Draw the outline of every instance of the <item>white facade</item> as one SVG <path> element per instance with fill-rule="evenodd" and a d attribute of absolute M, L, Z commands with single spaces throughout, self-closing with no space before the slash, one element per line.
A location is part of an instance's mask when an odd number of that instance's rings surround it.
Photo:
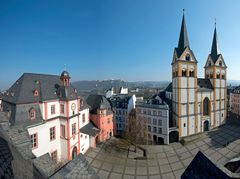
<path fill-rule="evenodd" d="M 114 89 L 112 88 L 108 90 L 107 91 L 105 94 L 106 98 L 109 98 L 113 96 L 114 94 Z"/>
<path fill-rule="evenodd" d="M 148 132 L 148 138 L 149 142 L 151 141 L 157 144 L 169 144 L 169 109 L 167 104 L 166 103 L 160 104 L 154 104 L 141 102 L 136 104 L 136 108 L 137 120 L 146 125 L 146 129 Z"/>
<path fill-rule="evenodd" d="M 120 90 L 120 92 L 118 93 L 123 94 L 128 94 L 128 88 L 121 87 Z"/>
<path fill-rule="evenodd" d="M 240 115 L 240 88 L 238 87 L 236 87 L 230 94 L 230 108 L 231 112 L 235 114 Z"/>
<path fill-rule="evenodd" d="M 135 95 L 132 95 L 130 98 L 127 94 L 125 97 L 126 101 L 123 99 L 113 103 L 115 103 L 115 104 L 113 108 L 115 121 L 116 121 L 116 133 L 119 135 L 121 135 L 125 133 L 126 128 L 128 124 L 128 116 L 132 109 L 135 109 L 136 97 Z"/>
<path fill-rule="evenodd" d="M 33 154 L 37 157 L 49 152 L 50 156 L 52 152 L 57 151 L 57 157 L 59 161 L 64 160 L 64 161 L 69 160 L 72 156 L 71 152 L 75 146 L 79 149 L 79 135 L 78 131 L 79 127 L 78 104 L 79 104 L 77 100 L 74 100 L 66 102 L 57 100 L 55 101 L 46 101 L 40 104 L 39 103 L 44 122 L 42 124 L 35 126 L 29 126 L 28 131 L 30 136 L 37 133 L 37 147 L 32 150 Z M 50 140 L 50 128 L 55 127 L 55 139 Z M 76 125 L 76 133 L 72 135 L 72 125 Z M 65 130 L 65 134 L 61 134 L 61 126 L 64 126 Z M 64 111 L 62 114 L 60 111 L 61 105 L 64 105 Z M 51 112 L 51 108 L 55 108 L 55 112 Z"/>
<path fill-rule="evenodd" d="M 90 147 L 90 136 L 86 134 L 80 132 L 80 151 L 83 155 Z M 81 127 L 79 128 L 86 126 L 89 122 L 89 108 L 85 108 L 85 109 L 80 110 L 80 125 Z"/>

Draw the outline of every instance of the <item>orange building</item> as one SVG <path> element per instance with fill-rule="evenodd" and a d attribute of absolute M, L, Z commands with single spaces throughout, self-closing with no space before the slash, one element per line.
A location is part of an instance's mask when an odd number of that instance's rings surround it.
<path fill-rule="evenodd" d="M 113 113 L 111 109 L 111 107 L 107 99 L 102 95 L 91 95 L 86 99 L 87 103 L 90 107 L 90 120 L 100 129 L 100 133 L 96 137 L 96 143 L 100 141 L 104 141 L 108 139 L 112 136 L 113 136 L 114 127 L 113 118 Z"/>

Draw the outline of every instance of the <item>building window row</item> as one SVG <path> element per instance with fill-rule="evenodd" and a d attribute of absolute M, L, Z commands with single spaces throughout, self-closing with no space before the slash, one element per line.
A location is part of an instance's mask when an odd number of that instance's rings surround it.
<path fill-rule="evenodd" d="M 148 118 L 148 124 L 159 125 L 157 126 L 162 126 L 162 120 L 160 119 L 156 120 L 158 119 L 153 118 L 153 124 L 151 118 Z"/>
<path fill-rule="evenodd" d="M 137 108 L 138 113 L 141 113 L 149 115 L 158 116 L 162 116 L 162 111 L 148 110 L 142 109 L 144 110 L 138 109 Z"/>
<path fill-rule="evenodd" d="M 192 70 L 187 73 L 188 72 L 184 69 L 183 71 L 182 69 L 181 76 L 182 77 L 194 77 L 194 71 Z M 173 72 L 173 77 L 178 77 L 179 76 L 177 71 L 175 72 Z"/>
<path fill-rule="evenodd" d="M 217 74 L 216 77 L 218 79 L 225 79 L 225 75 L 223 74 L 224 75 Z M 212 79 L 213 78 L 213 74 L 208 74 L 207 77 L 208 79 Z"/>

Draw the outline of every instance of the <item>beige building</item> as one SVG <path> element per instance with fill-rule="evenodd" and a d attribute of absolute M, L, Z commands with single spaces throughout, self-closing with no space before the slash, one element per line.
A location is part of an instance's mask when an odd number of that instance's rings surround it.
<path fill-rule="evenodd" d="M 236 113 L 234 114 L 240 115 L 240 86 L 237 87 L 231 91 L 230 96 L 230 108 L 231 112 Z"/>
<path fill-rule="evenodd" d="M 215 27 L 211 51 L 207 59 L 204 67 L 205 69 L 205 78 L 198 78 L 198 61 L 190 47 L 184 14 L 183 16 L 178 47 L 174 49 L 172 64 L 172 100 L 173 120 L 176 124 L 179 130 L 179 138 L 210 130 L 223 124 L 226 122 L 227 110 L 227 90 L 226 86 L 227 68 L 222 55 L 219 50 L 216 27 Z"/>

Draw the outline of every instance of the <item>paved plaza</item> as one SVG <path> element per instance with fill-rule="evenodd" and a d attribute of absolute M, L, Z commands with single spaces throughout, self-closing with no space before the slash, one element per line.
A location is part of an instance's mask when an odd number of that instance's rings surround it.
<path fill-rule="evenodd" d="M 95 149 L 91 149 L 87 152 L 86 157 L 94 169 L 102 179 L 108 178 L 113 179 L 128 179 L 141 178 L 145 179 L 174 178 L 178 179 L 192 160 L 199 150 L 201 151 L 214 162 L 224 165 L 228 161 L 233 158 L 240 155 L 240 125 L 224 125 L 222 127 L 200 135 L 198 139 L 190 142 L 184 146 L 179 143 L 173 143 L 169 145 L 154 145 L 144 146 L 147 150 L 148 156 L 147 160 L 136 160 L 132 157 L 129 157 L 129 145 L 122 139 L 113 138 L 99 145 Z"/>

